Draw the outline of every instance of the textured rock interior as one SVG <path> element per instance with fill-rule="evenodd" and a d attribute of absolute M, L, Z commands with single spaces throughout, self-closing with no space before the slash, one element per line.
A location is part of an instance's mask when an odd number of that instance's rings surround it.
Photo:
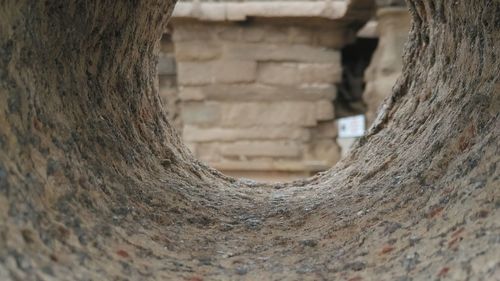
<path fill-rule="evenodd" d="M 499 72 L 500 46 L 500 3 L 494 0 L 408 1 L 412 19 L 410 37 L 404 52 L 402 74 L 372 127 L 348 156 L 328 171 L 306 179 L 280 184 L 266 184 L 227 177 L 197 160 L 188 152 L 168 120 L 155 86 L 158 43 L 175 2 L 164 0 L 122 1 L 51 1 L 9 0 L 0 2 L 0 280 L 385 280 L 498 280 L 500 273 L 500 176 L 499 168 L 500 96 Z M 371 2 L 351 0 L 353 6 Z"/>

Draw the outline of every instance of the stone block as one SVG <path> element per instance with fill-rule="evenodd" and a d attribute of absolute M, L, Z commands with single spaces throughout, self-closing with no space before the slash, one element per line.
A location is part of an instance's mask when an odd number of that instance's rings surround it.
<path fill-rule="evenodd" d="M 231 160 L 225 159 L 218 162 L 210 162 L 210 165 L 215 168 L 222 171 L 280 171 L 289 173 L 290 172 L 303 172 L 324 170 L 330 167 L 326 161 L 317 161 L 313 160 L 305 161 L 301 159 L 295 159 L 287 158 L 279 159 L 267 157 L 265 158 L 259 157 L 261 158 L 256 158 L 240 160 Z"/>
<path fill-rule="evenodd" d="M 213 83 L 213 78 L 211 73 L 212 71 L 212 64 L 208 63 L 188 62 L 178 62 L 177 69 L 178 81 L 179 85 L 201 85 Z"/>
<path fill-rule="evenodd" d="M 259 127 L 282 126 L 311 127 L 316 125 L 318 120 L 333 119 L 333 109 L 330 102 L 326 100 L 319 102 L 296 101 L 264 102 L 185 102 L 182 107 L 182 117 L 186 125 L 200 125 L 204 126 L 212 124 L 226 128 L 244 128 Z M 320 108 L 330 106 L 330 108 L 322 109 Z M 277 132 L 278 135 L 283 132 Z"/>
<path fill-rule="evenodd" d="M 333 120 L 335 116 L 334 111 L 334 106 L 332 101 L 328 100 L 320 100 L 315 103 L 316 120 L 321 121 Z"/>
<path fill-rule="evenodd" d="M 300 88 L 304 96 L 304 100 L 312 100 L 323 99 L 321 98 L 323 95 L 324 99 L 332 100 L 332 101 L 336 99 L 337 92 L 337 88 L 335 85 L 329 84 L 310 84 L 306 85 L 301 85 Z"/>
<path fill-rule="evenodd" d="M 366 38 L 375 39 L 379 37 L 380 35 L 378 31 L 378 21 L 374 19 L 373 19 L 369 21 L 357 32 L 356 36 L 359 38 Z"/>
<path fill-rule="evenodd" d="M 184 103 L 182 107 L 181 114 L 184 124 L 208 125 L 212 124 L 216 124 L 220 121 L 221 117 L 221 112 L 219 104 L 215 103 L 208 102 L 204 103 L 196 102 L 190 103 Z"/>
<path fill-rule="evenodd" d="M 246 83 L 255 81 L 256 78 L 257 66 L 256 62 L 252 61 L 245 61 L 230 60 L 226 61 L 196 62 L 178 62 L 178 81 L 180 85 L 202 85 L 214 83 Z"/>
<path fill-rule="evenodd" d="M 250 18 L 258 17 L 261 18 L 286 19 L 293 18 L 312 18 L 328 20 L 329 21 L 338 19 L 344 16 L 347 5 L 345 1 L 330 1 L 326 4 L 322 1 L 276 1 L 213 1 L 214 3 L 206 3 L 211 1 L 201 1 L 205 3 L 200 3 L 196 1 L 180 1 L 174 10 L 172 16 L 173 20 L 194 19 L 206 21 L 244 21 Z"/>
<path fill-rule="evenodd" d="M 214 30 L 217 38 L 222 41 L 227 41 L 231 42 L 236 41 L 242 41 L 243 33 L 243 29 L 242 27 L 235 24 L 229 24 L 227 25 L 218 25 Z M 211 32 L 208 30 L 204 32 Z"/>
<path fill-rule="evenodd" d="M 245 82 L 243 83 L 251 82 L 255 81 L 257 72 L 257 63 L 254 61 L 219 61 L 214 64 L 212 72 L 216 83 L 238 83 Z"/>
<path fill-rule="evenodd" d="M 340 56 L 336 62 L 326 63 L 300 63 L 260 62 L 258 68 L 258 81 L 265 84 L 276 85 L 291 85 L 314 84 L 333 84 L 341 81 L 342 77 L 342 68 L 340 62 Z"/>
<path fill-rule="evenodd" d="M 213 84 L 195 88 L 199 90 L 196 95 L 200 95 L 207 99 L 219 101 L 281 101 L 285 100 L 290 101 L 312 101 L 324 99 L 334 100 L 336 96 L 337 90 L 334 85 L 321 84 L 309 85 L 293 85 L 289 86 L 283 85 L 267 85 L 252 83 L 247 84 Z M 183 89 L 189 87 L 180 87 Z M 181 98 L 182 98 L 182 91 L 181 89 Z"/>
<path fill-rule="evenodd" d="M 184 23 L 182 24 L 175 24 L 172 34 L 172 40 L 174 41 L 174 45 L 184 41 L 210 41 L 216 39 L 215 35 L 211 32 L 207 32 L 210 30 L 206 25 L 195 23 Z"/>
<path fill-rule="evenodd" d="M 159 93 L 160 97 L 164 99 L 169 101 L 169 103 L 176 102 L 178 98 L 178 93 L 177 89 L 173 88 L 163 88 L 159 90 Z"/>
<path fill-rule="evenodd" d="M 284 26 L 271 25 L 267 24 L 255 24 L 245 27 L 242 31 L 242 37 L 243 41 L 253 43 L 257 42 L 276 43 L 284 43 L 288 42 L 288 27 Z"/>
<path fill-rule="evenodd" d="M 318 122 L 317 126 L 313 128 L 311 128 L 311 138 L 316 140 L 321 139 L 336 139 L 338 134 L 338 128 L 336 123 L 332 120 L 333 121 Z"/>
<path fill-rule="evenodd" d="M 178 61 L 200 61 L 213 60 L 221 56 L 222 52 L 222 47 L 218 44 L 213 42 L 201 41 L 192 41 L 182 42 L 176 42 L 175 51 L 175 59 Z"/>
<path fill-rule="evenodd" d="M 241 142 L 220 144 L 220 150 L 222 155 L 227 156 L 244 156 L 249 157 L 256 156 L 279 157 L 297 157 L 301 155 L 301 146 L 299 143 L 287 141 L 245 141 Z"/>
<path fill-rule="evenodd" d="M 204 95 L 201 87 L 187 87 L 181 86 L 183 87 L 179 87 L 178 96 L 179 94 L 179 99 L 183 101 L 200 101 L 204 100 L 206 96 Z"/>
<path fill-rule="evenodd" d="M 331 49 L 315 46 L 301 45 L 279 44 L 244 43 L 234 43 L 228 43 L 224 44 L 224 50 L 223 57 L 230 59 L 265 61 L 308 62 L 318 62 L 322 63 L 329 62 L 338 62 L 340 57 L 338 51 Z"/>
<path fill-rule="evenodd" d="M 243 35 L 242 37 L 245 42 L 250 42 L 255 43 L 264 41 L 266 37 L 266 34 L 265 29 L 254 26 L 249 26 L 243 30 Z"/>
<path fill-rule="evenodd" d="M 313 36 L 313 40 L 315 45 L 336 49 L 340 49 L 346 45 L 354 41 L 355 39 L 356 33 L 351 30 L 347 29 L 340 29 L 331 28 L 327 29 L 316 29 Z"/>
<path fill-rule="evenodd" d="M 176 70 L 176 63 L 175 58 L 174 58 L 170 56 L 161 55 L 158 60 L 157 71 L 158 75 L 175 75 L 177 71 Z"/>
<path fill-rule="evenodd" d="M 273 126 L 261 127 L 263 126 L 244 128 L 202 128 L 190 125 L 185 125 L 183 131 L 183 136 L 186 141 L 193 142 L 228 142 L 242 140 L 294 140 L 307 141 L 310 137 L 309 129 L 286 126 L 272 127 Z"/>
<path fill-rule="evenodd" d="M 223 113 L 221 117 L 220 125 L 226 127 L 253 127 L 258 126 L 281 125 L 279 126 L 289 125 L 307 127 L 316 126 L 316 121 L 315 104 L 312 102 L 298 102 L 282 101 L 280 102 L 260 102 L 222 103 L 221 110 Z"/>
<path fill-rule="evenodd" d="M 221 161 L 223 157 L 220 150 L 221 146 L 219 143 L 196 143 L 196 149 L 197 153 L 196 156 L 201 160 L 209 163 Z"/>
<path fill-rule="evenodd" d="M 293 26 L 289 28 L 288 35 L 288 43 L 295 44 L 306 44 L 304 45 L 311 44 L 313 41 L 313 32 L 310 28 L 306 28 L 302 27 Z"/>
<path fill-rule="evenodd" d="M 295 85 L 300 84 L 300 76 L 298 68 L 296 63 L 288 63 L 264 62 L 260 64 L 259 62 L 257 79 L 259 83 L 274 85 Z"/>
<path fill-rule="evenodd" d="M 332 84 L 340 82 L 342 79 L 342 67 L 340 59 L 340 53 L 338 53 L 338 57 L 335 62 L 323 63 L 301 63 L 297 66 L 300 78 L 300 82 L 306 84 L 317 84 L 328 83 Z"/>

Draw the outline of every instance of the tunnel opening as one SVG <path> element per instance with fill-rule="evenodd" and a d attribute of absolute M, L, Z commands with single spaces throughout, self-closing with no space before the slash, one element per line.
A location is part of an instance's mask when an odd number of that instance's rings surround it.
<path fill-rule="evenodd" d="M 377 38 L 363 38 L 357 37 L 354 43 L 348 45 L 342 48 L 342 80 L 338 87 L 338 96 L 335 102 L 336 116 L 338 118 L 346 117 L 356 115 L 364 114 L 366 110 L 366 106 L 363 101 L 363 95 L 365 88 L 365 71 L 368 67 L 371 61 L 373 55 L 377 47 L 379 39 Z"/>
<path fill-rule="evenodd" d="M 409 1 L 413 22 L 409 42 L 405 51 L 403 72 L 370 130 L 347 157 L 330 170 L 310 178 L 287 183 L 265 184 L 225 176 L 195 159 L 175 132 L 162 107 L 155 86 L 157 55 L 154 51 L 173 7 L 174 1 L 118 1 L 111 4 L 90 0 L 83 7 L 75 1 L 53 4 L 19 0 L 0 3 L 0 207 L 0 280 L 245 280 L 369 280 L 375 278 L 383 280 L 481 279 L 494 281 L 500 271 L 499 144 L 500 118 L 499 113 L 498 32 L 499 4 L 491 1 L 455 1 L 453 7 L 443 6 L 441 1 Z M 369 6 L 366 1 L 352 0 L 344 16 L 360 15 Z"/>
<path fill-rule="evenodd" d="M 286 4 L 267 3 L 275 8 L 264 17 L 256 10 L 243 19 L 233 15 L 231 19 L 220 18 L 209 20 L 203 16 L 203 10 L 216 9 L 217 5 L 208 3 L 199 7 L 200 11 L 189 17 L 174 13 L 169 32 L 161 41 L 161 50 L 169 51 L 169 45 L 176 51 L 160 55 L 160 66 L 165 65 L 173 58 L 178 66 L 177 84 L 173 86 L 163 83 L 164 90 L 160 86 L 160 94 L 167 100 L 177 99 L 184 113 L 179 115 L 183 140 L 198 159 L 230 176 L 275 182 L 280 182 L 303 178 L 328 169 L 340 159 L 340 147 L 336 141 L 337 131 L 335 120 L 337 114 L 338 90 L 344 67 L 355 68 L 355 53 L 362 50 L 354 44 L 346 47 L 353 39 L 359 24 L 347 24 L 354 20 L 341 20 L 331 19 L 322 14 L 307 12 L 301 17 L 289 12 Z M 231 3 L 244 10 L 245 3 Z M 184 3 L 183 7 L 190 8 L 196 4 Z M 177 93 L 177 97 L 168 96 L 164 93 Z M 204 34 L 204 40 L 198 40 L 198 34 Z M 349 59 L 344 58 L 343 52 L 348 53 Z M 357 54 L 362 58 L 366 54 Z"/>

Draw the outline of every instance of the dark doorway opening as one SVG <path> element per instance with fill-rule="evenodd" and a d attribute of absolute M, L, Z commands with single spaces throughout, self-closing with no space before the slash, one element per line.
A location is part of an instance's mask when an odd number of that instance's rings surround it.
<path fill-rule="evenodd" d="M 364 72 L 369 65 L 378 43 L 378 38 L 359 38 L 353 43 L 345 46 L 342 50 L 342 60 L 343 74 L 342 81 L 338 86 L 338 95 L 335 104 L 336 117 L 338 118 L 361 114 L 365 113 L 366 107 L 364 103 L 363 104 L 362 96 L 365 87 L 364 76 Z"/>

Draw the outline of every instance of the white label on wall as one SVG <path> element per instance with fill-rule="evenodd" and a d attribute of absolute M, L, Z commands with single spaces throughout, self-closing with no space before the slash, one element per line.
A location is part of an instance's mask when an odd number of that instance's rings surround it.
<path fill-rule="evenodd" d="M 364 134 L 365 130 L 365 116 L 363 115 L 358 115 L 356 116 L 347 117 L 343 118 L 340 118 L 336 121 L 338 122 L 339 138 L 347 138 L 360 137 Z"/>

